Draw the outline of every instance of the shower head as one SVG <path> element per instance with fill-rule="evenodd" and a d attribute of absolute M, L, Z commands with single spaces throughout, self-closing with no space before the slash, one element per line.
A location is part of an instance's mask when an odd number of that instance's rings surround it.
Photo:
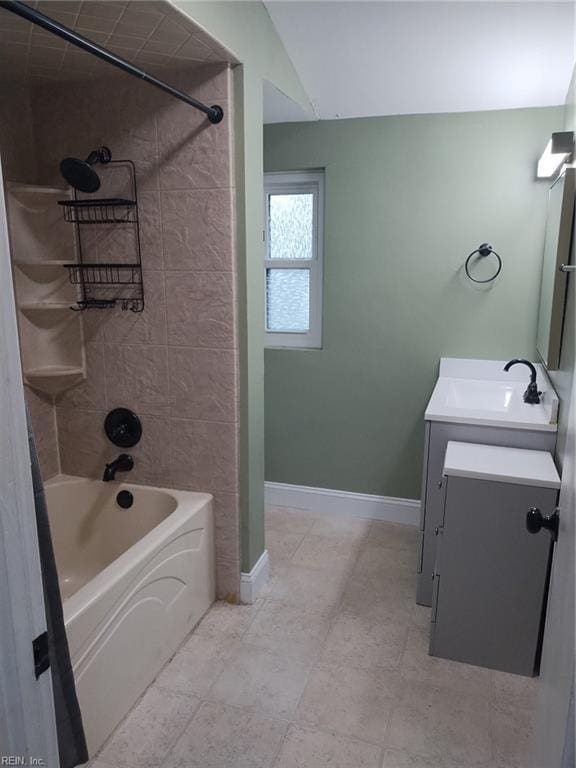
<path fill-rule="evenodd" d="M 101 182 L 99 177 L 93 166 L 98 163 L 106 164 L 111 161 L 111 152 L 109 148 L 103 146 L 96 150 L 92 151 L 84 161 L 76 158 L 69 157 L 62 160 L 60 164 L 60 172 L 64 179 L 76 190 L 87 193 L 92 193 L 97 191 L 100 187 Z"/>

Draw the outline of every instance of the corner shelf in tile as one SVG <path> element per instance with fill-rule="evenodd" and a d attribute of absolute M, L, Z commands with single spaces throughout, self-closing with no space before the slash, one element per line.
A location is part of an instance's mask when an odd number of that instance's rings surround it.
<path fill-rule="evenodd" d="M 63 221 L 56 201 L 70 193 L 57 188 L 12 185 L 8 188 L 7 205 L 11 249 L 14 259 L 14 279 L 19 321 L 20 346 L 24 379 L 29 386 L 50 395 L 56 395 L 77 385 L 86 378 L 82 314 L 71 310 L 78 300 L 77 290 L 69 281 L 67 268 L 76 262 L 76 246 L 73 232 Z"/>
<path fill-rule="evenodd" d="M 84 367 L 64 366 L 46 366 L 46 367 L 34 369 L 25 369 L 23 373 L 27 383 L 33 388 L 48 394 L 55 395 L 65 391 L 75 386 L 85 379 Z"/>

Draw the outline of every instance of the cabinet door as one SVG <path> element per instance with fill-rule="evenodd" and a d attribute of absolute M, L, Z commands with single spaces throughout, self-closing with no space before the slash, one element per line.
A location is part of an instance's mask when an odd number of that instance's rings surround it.
<path fill-rule="evenodd" d="M 431 652 L 437 656 L 524 675 L 533 675 L 537 657 L 551 543 L 549 535 L 533 535 L 527 532 L 525 525 L 526 511 L 534 505 L 546 510 L 554 508 L 557 494 L 554 490 L 453 477 L 447 481 L 445 515 L 442 537 L 441 586 L 438 591 L 435 629 Z"/>
<path fill-rule="evenodd" d="M 555 432 L 523 430 L 451 423 L 429 422 L 430 429 L 426 436 L 425 454 L 426 458 L 426 481 L 423 487 L 423 502 L 421 516 L 424 528 L 417 587 L 417 603 L 430 606 L 432 602 L 432 574 L 434 569 L 436 541 L 433 530 L 442 523 L 444 504 L 442 482 L 442 475 L 447 442 L 451 440 L 455 441 L 541 450 L 554 451 L 556 436 Z"/>

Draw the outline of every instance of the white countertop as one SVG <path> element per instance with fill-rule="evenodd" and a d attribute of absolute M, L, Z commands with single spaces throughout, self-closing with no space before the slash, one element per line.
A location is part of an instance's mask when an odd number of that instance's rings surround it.
<path fill-rule="evenodd" d="M 549 452 L 506 447 L 449 441 L 447 445 L 443 474 L 449 476 L 465 477 L 507 483 L 559 489 L 561 482 L 552 457 Z"/>
<path fill-rule="evenodd" d="M 516 365 L 507 373 L 503 369 L 507 361 L 491 361 L 450 358 L 441 358 L 439 376 L 425 413 L 425 420 L 546 431 L 557 431 L 558 398 L 543 367 L 536 363 L 538 389 L 542 392 L 540 405 L 531 405 L 523 402 L 523 394 L 528 384 L 530 375 L 526 366 Z"/>

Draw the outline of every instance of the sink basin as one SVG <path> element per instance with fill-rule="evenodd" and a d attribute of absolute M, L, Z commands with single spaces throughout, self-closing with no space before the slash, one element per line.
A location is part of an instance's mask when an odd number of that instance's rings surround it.
<path fill-rule="evenodd" d="M 474 424 L 523 429 L 557 431 L 557 421 L 558 399 L 543 370 L 539 367 L 538 384 L 543 393 L 539 404 L 525 404 L 522 397 L 528 382 L 525 372 L 515 372 L 512 376 L 502 371 L 503 363 L 477 361 L 471 369 L 472 360 L 464 365 L 457 360 L 443 359 L 440 374 L 425 413 L 425 420 Z M 486 378 L 481 378 L 484 368 L 487 374 Z M 453 372 L 457 375 L 447 375 Z"/>
<path fill-rule="evenodd" d="M 451 379 L 449 383 L 446 394 L 446 405 L 451 408 L 469 410 L 478 410 L 504 413 L 509 411 L 514 398 L 518 394 L 515 386 L 494 381 L 484 381 Z"/>

